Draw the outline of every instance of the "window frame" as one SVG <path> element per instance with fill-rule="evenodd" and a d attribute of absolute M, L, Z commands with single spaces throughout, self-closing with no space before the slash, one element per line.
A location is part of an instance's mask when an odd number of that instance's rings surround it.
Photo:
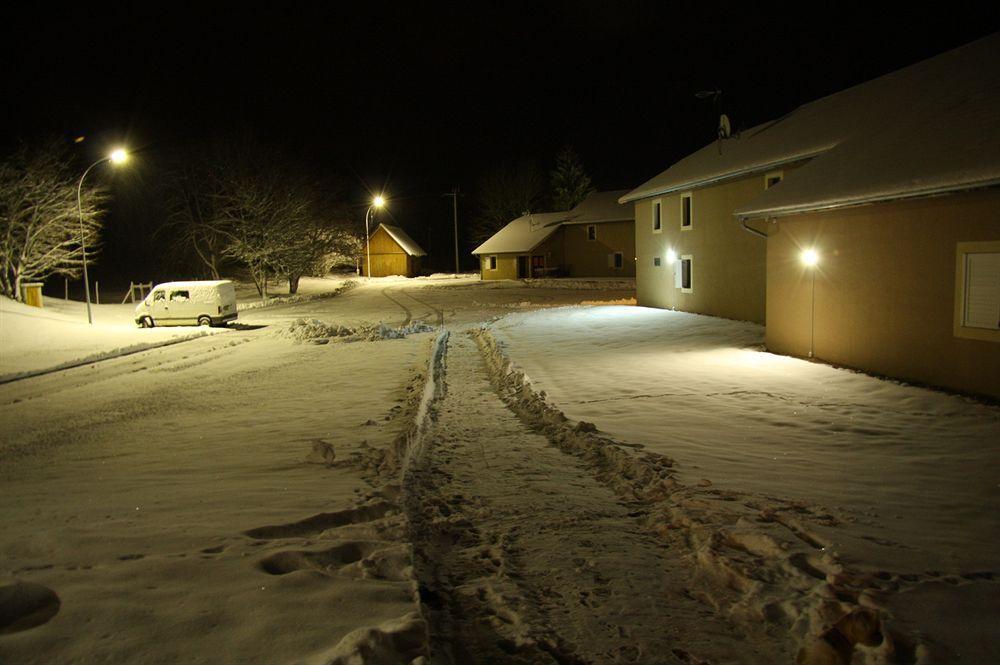
<path fill-rule="evenodd" d="M 486 257 L 487 271 L 493 271 L 497 270 L 497 264 L 498 264 L 496 255 L 487 255 Z"/>
<path fill-rule="evenodd" d="M 662 199 L 656 199 L 652 201 L 651 212 L 652 233 L 659 234 L 663 232 L 663 212 Z"/>
<path fill-rule="evenodd" d="M 680 255 L 677 262 L 678 268 L 681 272 L 681 277 L 680 281 L 681 285 L 680 289 L 682 293 L 693 293 L 693 255 Z M 684 287 L 683 270 L 685 260 L 689 263 L 688 274 L 688 286 Z"/>
<path fill-rule="evenodd" d="M 694 216 L 693 205 L 693 192 L 687 192 L 680 194 L 679 200 L 680 213 L 680 229 L 683 231 L 687 231 L 693 229 L 693 220 Z M 685 226 L 685 200 L 688 200 L 687 215 L 687 220 L 688 222 Z"/>
<path fill-rule="evenodd" d="M 1000 329 L 993 329 L 973 327 L 965 325 L 968 256 L 972 254 L 985 253 L 989 254 L 1000 253 L 1000 241 L 979 241 L 977 242 L 960 242 L 956 244 L 956 258 L 953 333 L 955 337 L 1000 343 Z"/>
<path fill-rule="evenodd" d="M 783 181 L 784 177 L 784 173 L 782 169 L 777 171 L 772 171 L 765 174 L 764 179 L 764 189 L 767 190 Z M 774 178 L 777 178 L 777 181 L 772 184 L 769 181 Z"/>

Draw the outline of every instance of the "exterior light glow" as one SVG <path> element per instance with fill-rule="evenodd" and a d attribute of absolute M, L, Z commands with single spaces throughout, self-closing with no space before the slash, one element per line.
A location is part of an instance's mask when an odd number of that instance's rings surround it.
<path fill-rule="evenodd" d="M 677 260 L 677 256 L 673 249 L 667 251 L 666 257 L 666 261 L 668 265 L 673 264 Z"/>
<path fill-rule="evenodd" d="M 801 255 L 801 259 L 803 263 L 807 266 L 812 267 L 818 264 L 819 257 L 818 253 L 813 249 L 809 249 L 803 251 Z"/>
<path fill-rule="evenodd" d="M 375 208 L 379 208 L 383 207 L 385 203 L 385 198 L 381 195 L 376 195 L 373 200 L 373 205 Z"/>
<path fill-rule="evenodd" d="M 127 161 L 128 155 L 125 149 L 120 148 L 115 150 L 110 154 L 109 158 L 112 163 L 117 164 L 122 164 Z"/>

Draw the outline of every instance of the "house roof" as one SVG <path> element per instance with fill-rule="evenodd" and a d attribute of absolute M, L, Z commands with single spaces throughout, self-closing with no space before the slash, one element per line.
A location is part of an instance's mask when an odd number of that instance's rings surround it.
<path fill-rule="evenodd" d="M 632 221 L 635 217 L 634 206 L 622 204 L 617 201 L 629 190 L 619 190 L 617 191 L 595 192 L 590 194 L 579 204 L 570 210 L 564 223 L 569 224 L 588 224 L 619 221 Z"/>
<path fill-rule="evenodd" d="M 634 206 L 621 204 L 617 201 L 627 190 L 593 192 L 571 210 L 566 211 L 525 215 L 510 222 L 472 252 L 473 255 L 498 253 L 525 252 L 532 250 L 554 233 L 562 224 L 592 224 L 606 222 L 634 220 Z"/>
<path fill-rule="evenodd" d="M 425 256 L 426 252 L 402 229 L 397 226 L 380 223 L 380 228 L 384 229 L 391 238 L 410 256 Z"/>
<path fill-rule="evenodd" d="M 568 212 L 557 212 L 553 213 L 540 213 L 521 216 L 507 224 L 473 251 L 473 255 L 498 253 L 521 252 L 529 251 L 553 234 L 567 217 Z"/>
<path fill-rule="evenodd" d="M 1000 34 L 995 34 L 954 50 L 802 106 L 783 117 L 721 142 L 722 155 L 715 142 L 696 152 L 621 198 L 625 202 L 698 187 L 815 157 L 777 185 L 735 212 L 744 217 L 785 213 L 876 200 L 995 184 L 1000 183 L 1000 135 L 994 118 L 1000 117 Z"/>

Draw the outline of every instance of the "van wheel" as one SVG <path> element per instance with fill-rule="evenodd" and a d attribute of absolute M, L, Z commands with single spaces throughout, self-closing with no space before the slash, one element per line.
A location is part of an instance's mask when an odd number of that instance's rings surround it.
<path fill-rule="evenodd" d="M 209 316 L 200 316 L 197 323 L 201 326 L 212 326 L 212 321 Z"/>
<path fill-rule="evenodd" d="M 140 327 L 145 328 L 154 328 L 154 323 L 151 317 L 146 316 L 141 319 L 140 323 Z"/>

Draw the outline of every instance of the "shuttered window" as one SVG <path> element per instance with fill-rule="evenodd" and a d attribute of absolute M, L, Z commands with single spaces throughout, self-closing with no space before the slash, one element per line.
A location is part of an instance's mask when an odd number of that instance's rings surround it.
<path fill-rule="evenodd" d="M 992 330 L 1000 330 L 1000 253 L 971 253 L 965 255 L 964 304 L 962 326 Z"/>

